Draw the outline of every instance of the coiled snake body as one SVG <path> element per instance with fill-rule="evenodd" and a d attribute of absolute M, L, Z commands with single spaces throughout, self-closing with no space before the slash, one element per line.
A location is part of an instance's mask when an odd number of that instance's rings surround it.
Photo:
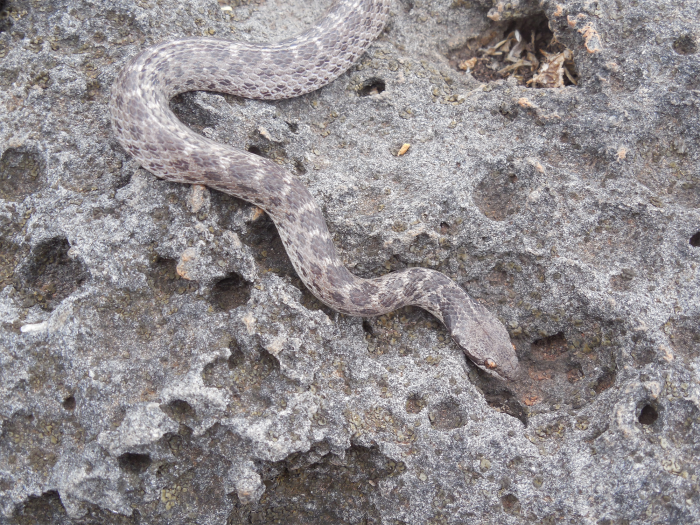
<path fill-rule="evenodd" d="M 113 84 L 110 106 L 113 129 L 121 145 L 154 175 L 173 182 L 202 184 L 253 203 L 266 211 L 276 225 L 289 257 L 299 276 L 314 295 L 335 310 L 354 316 L 377 316 L 407 305 L 415 305 L 427 310 L 443 322 L 469 358 L 482 368 L 512 379 L 516 373 L 518 362 L 507 332 L 501 323 L 444 274 L 424 268 L 413 268 L 372 279 L 362 279 L 351 274 L 339 260 L 321 212 L 309 192 L 296 177 L 275 163 L 253 154 L 218 143 L 195 133 L 178 120 L 169 108 L 169 100 L 181 92 L 201 90 L 227 93 L 248 98 L 269 99 L 289 98 L 310 92 L 332 81 L 352 65 L 382 30 L 387 19 L 391 0 L 343 0 L 336 3 L 317 25 L 296 38 L 269 45 L 253 44 L 206 38 L 188 38 L 162 43 L 147 49 L 132 59 Z"/>

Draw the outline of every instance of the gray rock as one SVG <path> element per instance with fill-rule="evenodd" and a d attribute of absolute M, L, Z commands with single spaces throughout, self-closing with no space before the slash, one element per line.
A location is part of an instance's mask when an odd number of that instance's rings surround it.
<path fill-rule="evenodd" d="M 171 103 L 180 118 L 200 134 L 271 157 L 298 175 L 321 204 L 342 257 L 353 272 L 366 277 L 416 265 L 443 270 L 504 321 L 516 346 L 524 374 L 516 384 L 487 377 L 467 361 L 440 324 L 423 311 L 409 308 L 378 319 L 353 319 L 328 310 L 304 289 L 288 261 L 272 223 L 249 204 L 213 191 L 159 181 L 135 163 L 112 137 L 106 105 L 112 80 L 129 56 L 160 40 L 195 34 L 263 42 L 290 37 L 308 27 L 330 2 L 234 1 L 227 10 L 207 0 L 115 2 L 0 0 L 0 452 L 0 523 L 596 523 L 688 523 L 700 521 L 700 310 L 698 270 L 700 251 L 699 89 L 700 69 L 698 3 L 665 1 L 397 1 L 385 32 L 356 66 L 329 86 L 299 99 L 270 103 L 207 93 L 185 94 Z M 573 55 L 577 85 L 541 89 L 513 75 L 497 78 L 505 55 L 481 55 L 515 27 L 527 43 L 534 28 L 545 36 L 547 26 Z M 469 74 L 455 67 L 471 55 L 483 58 Z"/>

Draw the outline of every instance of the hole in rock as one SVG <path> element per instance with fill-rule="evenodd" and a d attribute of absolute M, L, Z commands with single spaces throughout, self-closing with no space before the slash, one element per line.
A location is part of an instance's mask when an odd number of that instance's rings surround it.
<path fill-rule="evenodd" d="M 568 348 L 568 343 L 563 333 L 559 331 L 559 333 L 536 340 L 531 344 L 533 357 L 539 360 L 555 360 L 564 354 Z"/>
<path fill-rule="evenodd" d="M 289 128 L 293 133 L 297 133 L 298 131 L 299 126 L 298 123 L 292 122 L 286 122 Z"/>
<path fill-rule="evenodd" d="M 122 470 L 136 474 L 140 474 L 146 471 L 152 462 L 150 456 L 146 454 L 126 453 L 119 456 L 118 461 L 119 466 Z"/>
<path fill-rule="evenodd" d="M 331 309 L 318 299 L 300 279 L 295 279 L 296 284 L 295 285 L 302 293 L 301 303 L 306 309 L 314 311 L 322 311 L 330 316 L 333 315 L 333 310 Z"/>
<path fill-rule="evenodd" d="M 245 281 L 242 277 L 237 274 L 233 273 L 216 283 L 212 289 L 211 296 L 211 301 L 222 310 L 229 311 L 247 303 L 250 296 L 250 284 Z"/>
<path fill-rule="evenodd" d="M 90 276 L 80 260 L 69 255 L 70 245 L 66 238 L 54 238 L 39 244 L 33 251 L 33 258 L 27 268 L 25 275 L 27 288 L 20 291 L 25 296 L 25 305 L 29 307 L 38 304 L 43 308 L 50 310 L 54 308 L 64 299 L 74 292 Z"/>
<path fill-rule="evenodd" d="M 176 415 L 179 414 L 192 417 L 195 415 L 195 411 L 190 404 L 183 400 L 175 400 L 168 404 L 173 410 Z"/>
<path fill-rule="evenodd" d="M 524 409 L 513 393 L 505 389 L 499 388 L 494 388 L 487 385 L 480 387 L 484 393 L 484 397 L 488 405 L 521 421 L 526 427 L 528 424 L 528 419 Z"/>
<path fill-rule="evenodd" d="M 511 494 L 505 494 L 501 499 L 504 511 L 510 514 L 520 514 L 521 505 L 518 499 L 515 495 Z"/>
<path fill-rule="evenodd" d="M 282 144 L 274 141 L 275 140 L 265 133 L 262 137 L 263 141 L 256 137 L 253 139 L 257 143 L 246 146 L 246 151 L 252 154 L 275 161 L 287 160 L 287 153 Z"/>
<path fill-rule="evenodd" d="M 177 117 L 181 121 L 198 133 L 202 133 L 203 129 L 209 127 L 209 128 L 217 126 L 220 119 L 217 114 L 201 106 L 198 102 L 198 94 L 195 92 L 185 92 L 173 97 L 170 102 L 170 108 Z"/>
<path fill-rule="evenodd" d="M 191 292 L 197 289 L 197 282 L 182 279 L 177 272 L 177 262 L 173 259 L 161 257 L 157 254 L 152 260 L 151 266 L 148 273 L 149 277 L 148 281 L 150 286 L 156 291 L 167 296 L 175 294 L 181 295 L 187 292 Z"/>
<path fill-rule="evenodd" d="M 432 426 L 439 430 L 450 430 L 462 427 L 467 424 L 467 413 L 457 400 L 451 398 L 438 403 L 431 408 L 429 414 L 429 419 Z"/>
<path fill-rule="evenodd" d="M 658 418 L 658 412 L 652 405 L 648 404 L 642 408 L 638 420 L 642 425 L 652 425 Z"/>
<path fill-rule="evenodd" d="M 251 153 L 259 156 L 263 156 L 261 149 L 259 147 L 252 145 L 247 148 L 247 151 Z"/>
<path fill-rule="evenodd" d="M 695 54 L 698 50 L 698 46 L 695 40 L 692 35 L 687 34 L 682 36 L 675 40 L 672 46 L 675 52 L 682 55 L 688 55 Z"/>
<path fill-rule="evenodd" d="M 616 378 L 616 371 L 606 371 L 599 377 L 593 386 L 594 391 L 599 394 L 613 386 Z"/>
<path fill-rule="evenodd" d="M 364 332 L 369 335 L 372 336 L 374 333 L 371 323 L 367 320 L 363 320 L 362 323 L 362 327 Z"/>
<path fill-rule="evenodd" d="M 441 222 L 440 225 L 441 233 L 445 234 L 449 232 L 450 227 L 449 223 L 445 222 Z"/>
<path fill-rule="evenodd" d="M 404 462 L 384 455 L 376 448 L 368 448 L 352 445 L 341 458 L 328 451 L 327 446 L 314 447 L 307 453 L 296 453 L 279 462 L 262 464 L 262 474 L 267 489 L 257 505 L 242 505 L 233 493 L 234 505 L 226 523 L 244 524 L 255 523 L 265 524 L 280 523 L 288 525 L 313 524 L 359 524 L 400 523 L 383 520 L 374 499 L 375 491 L 385 483 L 400 479 L 407 467 Z"/>
<path fill-rule="evenodd" d="M 689 242 L 691 246 L 696 247 L 700 247 L 700 232 L 696 232 L 690 239 Z"/>
<path fill-rule="evenodd" d="M 266 377 L 274 372 L 280 373 L 280 363 L 279 358 L 263 348 L 260 351 L 259 355 L 256 359 L 256 363 L 253 367 L 259 367 L 258 370 L 261 370 L 261 377 Z"/>
<path fill-rule="evenodd" d="M 294 166 L 297 173 L 301 175 L 306 174 L 307 170 L 302 161 L 298 159 L 294 161 Z"/>
<path fill-rule="evenodd" d="M 522 85 L 530 87 L 551 88 L 575 85 L 578 80 L 578 76 L 571 51 L 556 40 L 549 26 L 549 20 L 542 12 L 507 24 L 495 23 L 482 34 L 468 40 L 465 45 L 450 52 L 447 57 L 453 67 L 471 73 L 477 81 L 488 82 L 513 77 Z"/>
<path fill-rule="evenodd" d="M 287 275 L 295 279 L 299 278 L 287 254 L 278 231 L 277 230 L 274 223 L 266 213 L 253 215 L 254 218 L 249 222 L 248 233 L 241 239 L 253 250 L 253 254 L 258 265 L 268 271 L 280 275 Z"/>
<path fill-rule="evenodd" d="M 228 365 L 229 369 L 233 369 L 238 367 L 244 363 L 245 359 L 245 355 L 238 345 L 236 341 L 232 341 L 229 343 L 229 347 L 231 354 L 228 359 Z"/>
<path fill-rule="evenodd" d="M 189 421 L 190 421 L 196 417 L 196 411 L 189 403 L 183 400 L 176 399 L 165 405 L 160 405 L 160 409 L 167 415 L 179 423 L 184 424 Z"/>
<path fill-rule="evenodd" d="M 575 383 L 584 377 L 584 373 L 582 367 L 580 363 L 576 363 L 573 367 L 569 369 L 566 373 L 567 380 L 571 383 Z"/>
<path fill-rule="evenodd" d="M 57 491 L 48 491 L 39 496 L 29 496 L 26 501 L 16 512 L 17 519 L 14 523 L 29 524 L 60 524 L 69 523 L 65 509 L 62 504 L 60 497 Z"/>
<path fill-rule="evenodd" d="M 71 395 L 64 400 L 62 404 L 64 408 L 64 409 L 73 411 L 76 407 L 76 402 L 75 397 Z"/>
<path fill-rule="evenodd" d="M 362 97 L 374 95 L 382 93 L 387 88 L 385 83 L 382 79 L 374 77 L 376 78 L 371 78 L 363 82 L 361 87 L 358 94 Z"/>

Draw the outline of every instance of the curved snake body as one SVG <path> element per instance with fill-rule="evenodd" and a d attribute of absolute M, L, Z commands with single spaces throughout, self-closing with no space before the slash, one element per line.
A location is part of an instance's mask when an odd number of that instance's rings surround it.
<path fill-rule="evenodd" d="M 334 80 L 357 60 L 383 28 L 388 16 L 391 0 L 346 0 L 337 2 L 317 25 L 296 38 L 269 45 L 253 44 L 206 38 L 188 38 L 162 43 L 147 49 L 132 59 L 118 76 L 113 86 L 110 107 L 113 129 L 121 145 L 154 175 L 172 182 L 203 184 L 253 203 L 266 211 L 276 225 L 289 257 L 299 276 L 315 296 L 335 310 L 354 316 L 377 316 L 407 305 L 416 305 L 429 311 L 446 325 L 454 339 L 478 366 L 508 378 L 514 378 L 518 363 L 507 332 L 501 323 L 444 274 L 424 268 L 412 268 L 373 279 L 358 278 L 349 272 L 340 261 L 320 210 L 309 192 L 294 175 L 275 163 L 259 156 L 215 142 L 192 131 L 176 118 L 169 107 L 169 100 L 181 92 L 201 90 L 227 93 L 244 97 L 269 100 L 294 97 L 310 92 Z"/>

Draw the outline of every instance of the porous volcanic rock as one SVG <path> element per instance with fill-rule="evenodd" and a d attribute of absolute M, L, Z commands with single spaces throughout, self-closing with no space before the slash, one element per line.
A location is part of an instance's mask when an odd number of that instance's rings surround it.
<path fill-rule="evenodd" d="M 215 191 L 157 180 L 124 152 L 112 135 L 107 108 L 111 83 L 129 57 L 161 40 L 193 35 L 267 42 L 291 37 L 313 24 L 330 0 L 0 0 L 0 523 L 236 524 L 241 523 L 461 524 L 466 523 L 688 523 L 700 521 L 700 169 L 700 28 L 698 3 L 675 0 L 396 0 L 386 30 L 356 65 L 329 86 L 297 99 L 275 102 L 250 101 L 214 93 L 188 93 L 171 101 L 174 112 L 196 132 L 272 159 L 298 175 L 322 207 L 342 259 L 358 276 L 371 277 L 415 265 L 446 272 L 506 324 L 517 349 L 523 374 L 513 383 L 487 377 L 468 361 L 441 324 L 422 310 L 408 308 L 374 320 L 341 316 L 316 301 L 293 272 L 272 222 L 253 206 Z M 507 61 L 527 46 L 550 72 Z"/>

